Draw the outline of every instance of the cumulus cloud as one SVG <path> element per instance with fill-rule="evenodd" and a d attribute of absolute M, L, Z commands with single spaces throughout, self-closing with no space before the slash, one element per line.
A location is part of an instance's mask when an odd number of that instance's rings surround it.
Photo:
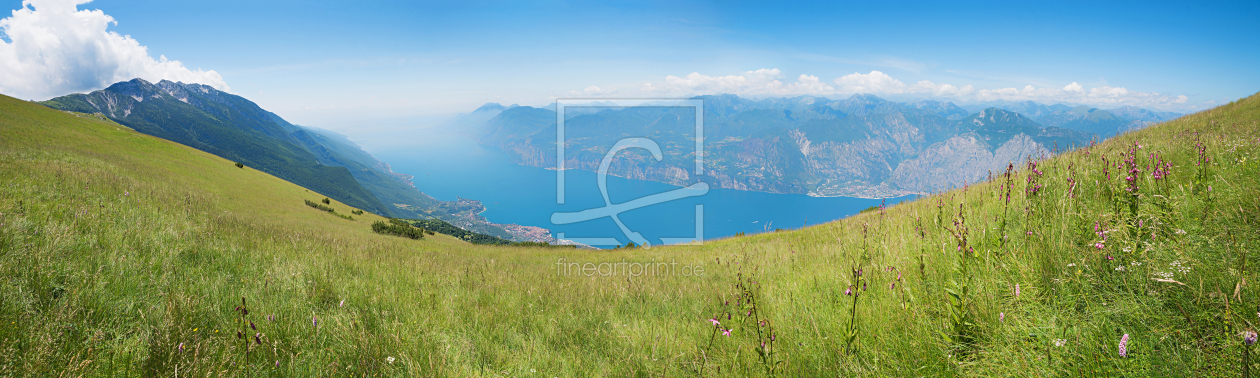
<path fill-rule="evenodd" d="M 216 71 L 190 70 L 178 61 L 161 56 L 155 59 L 149 55 L 147 48 L 132 38 L 106 29 L 117 21 L 100 10 L 77 10 L 78 6 L 92 0 L 24 0 L 21 9 L 14 10 L 11 17 L 0 19 L 0 93 L 25 99 L 44 99 L 76 92 L 85 92 L 102 88 L 116 82 L 139 78 L 155 82 L 163 79 L 208 85 L 226 91 L 230 89 Z"/>
<path fill-rule="evenodd" d="M 909 85 L 880 71 L 844 75 L 833 80 L 831 86 L 815 76 L 802 74 L 793 83 L 783 83 L 783 73 L 777 69 L 761 69 L 736 75 L 710 76 L 695 72 L 684 77 L 666 76 L 663 81 L 644 83 L 640 89 L 644 92 L 665 95 L 696 95 L 726 93 L 751 96 L 802 95 L 849 95 L 863 93 L 882 95 L 900 95 L 965 102 L 1008 101 L 1034 101 L 1048 103 L 1057 102 L 1119 107 L 1129 105 L 1146 107 L 1184 109 L 1189 99 L 1185 95 L 1174 96 L 1151 92 L 1140 92 L 1121 87 L 1101 86 L 1088 89 L 1075 81 L 1060 88 L 1038 88 L 1033 86 L 979 89 L 970 84 L 958 85 L 922 80 Z"/>

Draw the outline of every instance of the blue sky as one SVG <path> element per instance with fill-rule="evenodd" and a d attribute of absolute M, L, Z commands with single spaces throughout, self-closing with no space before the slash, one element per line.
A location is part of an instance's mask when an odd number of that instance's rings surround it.
<path fill-rule="evenodd" d="M 1103 107 L 1129 104 L 1185 112 L 1244 97 L 1260 91 L 1260 42 L 1260 2 L 1215 3 L 1099 2 L 1020 4 L 1013 2 L 833 2 L 812 4 L 680 2 L 570 3 L 566 2 L 429 4 L 424 2 L 240 1 L 134 1 L 100 0 L 78 5 L 78 10 L 100 10 L 117 22 L 106 27 L 139 43 L 156 63 L 111 73 L 119 77 L 131 74 L 207 81 L 250 99 L 296 123 L 348 132 L 369 123 L 425 123 L 491 102 L 539 105 L 558 97 L 651 97 L 729 92 L 752 97 L 809 94 L 840 98 L 858 91 L 894 98 L 931 98 L 963 103 L 995 100 L 1089 103 Z M 61 74 L 86 85 L 55 87 L 62 92 L 84 91 L 113 80 L 98 69 L 70 72 L 45 72 L 23 75 L 16 68 L 0 75 L 37 76 L 54 83 Z M 0 93 L 45 97 L 66 93 L 35 93 L 39 80 L 7 85 L 0 76 Z M 30 60 L 34 50 L 0 46 L 0 61 L 5 53 Z M 78 62 L 110 62 L 97 56 L 75 58 L 76 49 L 67 49 L 60 58 Z M 37 0 L 25 8 L 39 12 L 70 0 Z M 21 34 L 14 20 L 4 41 L 16 47 Z M 183 67 L 160 64 L 160 56 L 179 61 Z M 23 9 L 23 2 L 6 0 L 9 9 Z M 32 16 L 30 25 L 53 22 Z"/>

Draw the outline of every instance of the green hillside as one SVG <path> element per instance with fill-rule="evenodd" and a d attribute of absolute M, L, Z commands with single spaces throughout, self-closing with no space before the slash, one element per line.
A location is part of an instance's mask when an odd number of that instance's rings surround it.
<path fill-rule="evenodd" d="M 348 220 L 303 204 L 326 197 L 256 170 L 101 119 L 0 96 L 0 376 L 197 376 L 1019 376 L 1239 376 L 1256 351 L 1239 336 L 1260 321 L 1253 253 L 1260 244 L 1260 99 L 1258 95 L 1029 165 L 985 183 L 810 228 L 710 241 L 702 245 L 602 251 L 472 245 L 441 234 L 417 240 L 374 234 L 369 225 L 383 219 L 369 213 Z M 1166 174 L 1151 176 L 1157 161 L 1169 163 Z M 332 200 L 337 214 L 349 214 L 352 208 Z M 1125 357 L 1117 350 L 1128 334 Z"/>

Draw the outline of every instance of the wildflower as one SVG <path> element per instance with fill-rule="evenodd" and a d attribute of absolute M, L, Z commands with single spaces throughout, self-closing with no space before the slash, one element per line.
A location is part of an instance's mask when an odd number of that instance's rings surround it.
<path fill-rule="evenodd" d="M 280 364 L 278 360 L 276 360 L 275 363 L 275 367 L 277 367 L 278 368 Z"/>
<path fill-rule="evenodd" d="M 733 332 L 733 329 L 725 329 L 727 330 L 722 330 L 723 335 L 729 337 L 731 333 L 732 330 Z"/>
<path fill-rule="evenodd" d="M 1129 334 L 1124 334 L 1121 339 L 1118 346 L 1119 357 L 1127 357 L 1127 344 L 1129 340 Z"/>
<path fill-rule="evenodd" d="M 715 326 L 716 326 L 720 325 L 720 322 L 714 318 L 709 319 L 709 321 Z"/>
<path fill-rule="evenodd" d="M 394 363 L 395 359 L 394 357 L 390 356 L 386 358 L 387 363 L 391 364 Z"/>
<path fill-rule="evenodd" d="M 254 339 L 256 342 L 256 344 L 261 345 L 261 341 L 260 339 L 261 335 L 260 333 L 256 333 L 254 337 Z"/>
<path fill-rule="evenodd" d="M 185 348 L 184 347 L 184 343 L 182 342 L 178 345 L 177 349 L 180 353 L 184 352 Z M 1254 341 L 1254 337 L 1252 340 Z"/>
<path fill-rule="evenodd" d="M 255 325 L 252 321 L 249 321 L 249 325 L 252 330 L 257 330 L 256 326 Z"/>
<path fill-rule="evenodd" d="M 1018 298 L 1020 295 L 1021 290 L 1020 289 L 1020 285 L 1017 283 L 1016 282 L 1014 293 L 1016 298 Z"/>
<path fill-rule="evenodd" d="M 313 316 L 312 319 L 313 326 L 318 326 L 318 321 L 317 316 Z"/>
<path fill-rule="evenodd" d="M 1114 258 L 1112 256 L 1108 255 L 1106 256 L 1107 260 L 1114 260 Z"/>
<path fill-rule="evenodd" d="M 1061 347 L 1065 345 L 1066 344 L 1066 340 L 1064 339 L 1054 339 L 1053 341 L 1055 346 L 1057 347 Z"/>
<path fill-rule="evenodd" d="M 1254 345 L 1257 339 L 1257 333 L 1251 330 L 1247 330 L 1242 333 L 1243 341 L 1249 346 Z"/>
<path fill-rule="evenodd" d="M 340 301 L 339 306 L 340 307 L 344 307 L 344 303 L 345 301 L 344 299 Z"/>
<path fill-rule="evenodd" d="M 852 295 L 852 286 L 851 286 L 845 289 L 845 295 L 848 296 Z M 1257 314 L 1260 315 L 1260 313 Z"/>
<path fill-rule="evenodd" d="M 1074 263 L 1070 263 L 1066 266 L 1070 267 L 1074 267 L 1077 265 Z"/>
<path fill-rule="evenodd" d="M 1004 312 L 1000 312 L 999 316 L 999 320 L 1000 322 L 1004 322 Z"/>
<path fill-rule="evenodd" d="M 271 314 L 267 317 L 269 321 L 274 321 L 275 317 L 275 315 L 273 314 Z"/>

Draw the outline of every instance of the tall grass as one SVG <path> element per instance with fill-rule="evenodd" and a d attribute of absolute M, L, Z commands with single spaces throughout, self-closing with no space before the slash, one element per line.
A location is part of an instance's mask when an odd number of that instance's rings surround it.
<path fill-rule="evenodd" d="M 1249 349 L 1242 336 L 1260 321 L 1252 251 L 1260 242 L 1260 163 L 1260 97 L 1254 97 L 1030 164 L 1015 161 L 1009 176 L 818 226 L 717 240 L 700 245 L 596 251 L 471 245 L 441 234 L 418 240 L 376 234 L 359 222 L 345 222 L 307 209 L 297 200 L 319 195 L 258 172 L 237 169 L 221 159 L 111 125 L 0 97 L 0 288 L 0 374 L 36 376 L 79 375 L 296 376 L 1061 376 L 1239 376 Z M 1126 357 L 1117 349 L 1127 333 Z M 368 223 L 388 220 L 365 213 Z"/>

